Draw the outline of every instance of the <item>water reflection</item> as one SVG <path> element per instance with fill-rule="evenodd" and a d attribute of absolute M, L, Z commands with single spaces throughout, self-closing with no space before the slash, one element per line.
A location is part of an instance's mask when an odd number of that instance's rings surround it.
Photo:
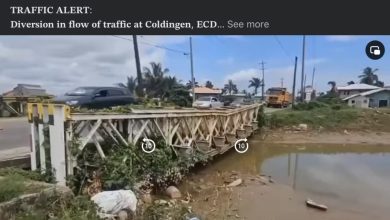
<path fill-rule="evenodd" d="M 353 204 L 354 207 L 363 207 L 369 211 L 376 209 L 388 209 L 390 202 L 390 147 L 376 146 L 344 146 L 324 145 L 322 146 L 261 146 L 262 150 L 253 152 L 258 158 L 258 172 L 273 176 L 273 178 L 280 182 L 291 185 L 294 189 L 306 192 L 310 195 L 314 195 L 324 198 L 336 199 L 341 204 Z"/>

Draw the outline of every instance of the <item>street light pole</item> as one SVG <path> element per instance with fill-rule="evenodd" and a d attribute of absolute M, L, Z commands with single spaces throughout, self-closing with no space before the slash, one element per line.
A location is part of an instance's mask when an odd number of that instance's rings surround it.
<path fill-rule="evenodd" d="M 193 102 L 195 102 L 195 80 L 194 76 L 193 63 L 193 58 L 192 41 L 192 37 L 189 37 L 190 45 L 190 56 L 191 72 L 191 78 L 192 90 Z"/>
<path fill-rule="evenodd" d="M 138 87 L 138 91 L 137 92 L 139 96 L 140 94 L 141 96 L 143 87 L 142 82 L 142 76 L 140 63 L 140 59 L 139 55 L 137 39 L 137 35 L 132 35 L 133 39 L 134 52 L 136 64 L 137 76 Z"/>
<path fill-rule="evenodd" d="M 305 53 L 305 42 L 306 36 L 304 35 L 303 34 L 302 50 L 302 67 L 301 72 L 302 70 L 301 75 L 301 88 L 300 99 L 302 103 L 304 100 L 304 80 L 305 76 L 304 71 L 305 67 L 304 69 Z"/>
<path fill-rule="evenodd" d="M 265 85 L 264 70 L 264 64 L 265 64 L 263 60 L 260 64 L 261 64 L 262 76 L 262 96 L 261 100 L 263 101 L 265 100 L 264 97 L 264 89 Z"/>

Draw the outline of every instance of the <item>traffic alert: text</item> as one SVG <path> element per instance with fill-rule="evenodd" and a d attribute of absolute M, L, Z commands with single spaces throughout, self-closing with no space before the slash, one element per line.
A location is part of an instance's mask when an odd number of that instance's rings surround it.
<path fill-rule="evenodd" d="M 86 14 L 91 13 L 92 9 L 88 6 L 64 6 L 60 7 L 48 6 L 33 6 L 27 7 L 15 6 L 11 6 L 10 9 L 12 14 Z"/>

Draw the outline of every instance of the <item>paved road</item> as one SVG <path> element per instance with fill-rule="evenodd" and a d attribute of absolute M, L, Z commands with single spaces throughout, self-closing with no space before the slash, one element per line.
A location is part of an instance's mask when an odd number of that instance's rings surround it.
<path fill-rule="evenodd" d="M 30 128 L 26 117 L 19 117 L 17 118 L 0 118 L 0 155 L 2 159 L 6 155 L 12 156 L 14 154 L 19 154 L 29 152 L 30 148 Z"/>

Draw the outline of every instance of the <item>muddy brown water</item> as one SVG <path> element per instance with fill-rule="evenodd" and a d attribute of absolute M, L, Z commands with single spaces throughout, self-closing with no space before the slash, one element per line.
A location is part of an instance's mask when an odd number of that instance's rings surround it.
<path fill-rule="evenodd" d="M 250 148 L 245 154 L 237 154 L 234 149 L 221 156 L 200 172 L 205 174 L 217 171 L 234 171 L 255 174 L 263 174 L 271 176 L 276 182 L 287 185 L 309 198 L 330 203 L 325 205 L 356 213 L 372 214 L 381 217 L 390 216 L 390 146 L 376 145 L 354 145 L 332 144 L 267 144 L 254 137 L 249 142 Z"/>

